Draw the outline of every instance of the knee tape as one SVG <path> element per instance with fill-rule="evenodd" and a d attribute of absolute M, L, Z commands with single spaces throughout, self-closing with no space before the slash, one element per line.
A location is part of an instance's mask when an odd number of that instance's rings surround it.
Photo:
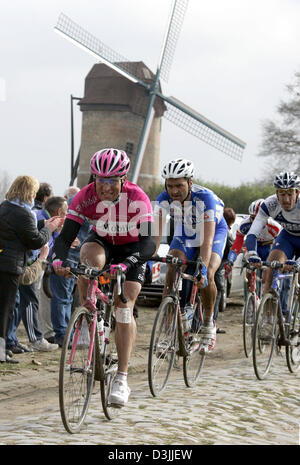
<path fill-rule="evenodd" d="M 118 307 L 115 311 L 116 322 L 121 323 L 129 324 L 131 321 L 131 309 L 129 308 L 123 308 Z"/>

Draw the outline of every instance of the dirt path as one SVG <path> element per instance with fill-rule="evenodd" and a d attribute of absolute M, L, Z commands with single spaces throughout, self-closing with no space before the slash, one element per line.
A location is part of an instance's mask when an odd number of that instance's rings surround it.
<path fill-rule="evenodd" d="M 49 407 L 58 406 L 58 374 L 60 354 L 60 349 L 50 353 L 29 353 L 13 356 L 21 362 L 17 365 L 7 364 L 0 365 L 0 378 L 1 382 L 0 393 L 0 418 L 11 421 L 15 418 L 24 415 L 35 415 L 41 412 L 45 413 Z M 218 326 L 226 331 L 226 334 L 218 334 L 216 348 L 211 356 L 207 357 L 205 362 L 208 367 L 212 364 L 226 365 L 228 360 L 244 358 L 242 343 L 242 328 L 241 323 L 242 301 L 237 299 L 229 299 L 229 306 L 224 313 L 219 314 Z M 136 343 L 129 370 L 130 384 L 133 388 L 135 381 L 141 381 L 141 375 L 146 378 L 148 350 L 153 321 L 156 313 L 156 309 L 145 307 L 139 307 L 138 329 Z M 20 328 L 19 333 L 20 342 L 28 343 L 24 329 Z"/>

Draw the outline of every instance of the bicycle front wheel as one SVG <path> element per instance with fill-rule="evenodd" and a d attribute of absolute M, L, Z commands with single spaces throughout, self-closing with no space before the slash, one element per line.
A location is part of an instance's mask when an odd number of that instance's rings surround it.
<path fill-rule="evenodd" d="M 291 373 L 295 373 L 299 370 L 300 366 L 300 332 L 299 334 L 300 326 L 300 322 L 299 305 L 298 296 L 295 296 L 293 303 L 288 330 L 288 338 L 290 342 L 290 345 L 286 346 L 286 359 L 288 368 Z"/>
<path fill-rule="evenodd" d="M 253 340 L 253 364 L 255 373 L 258 379 L 263 380 L 268 373 L 271 366 L 274 353 L 274 350 L 277 338 L 278 329 L 277 322 L 278 300 L 271 293 L 267 293 L 263 298 L 258 309 L 256 319 Z"/>
<path fill-rule="evenodd" d="M 112 389 L 112 384 L 118 369 L 118 358 L 116 346 L 115 341 L 115 320 L 112 314 L 110 316 L 111 319 L 110 324 L 110 332 L 109 341 L 105 342 L 104 350 L 102 358 L 103 368 L 103 377 L 100 381 L 101 393 L 101 398 L 103 411 L 105 415 L 108 420 L 112 420 L 119 412 L 119 408 L 115 405 L 111 405 L 109 401 L 109 397 Z"/>
<path fill-rule="evenodd" d="M 61 354 L 59 377 L 59 401 L 61 417 L 65 428 L 69 433 L 75 433 L 79 431 L 83 423 L 86 416 L 93 388 L 95 364 L 94 347 L 90 364 L 88 358 L 90 343 L 90 328 L 93 321 L 93 315 L 84 307 L 78 307 L 73 313 L 70 319 L 65 336 Z"/>
<path fill-rule="evenodd" d="M 243 345 L 245 354 L 247 358 L 251 356 L 253 348 L 253 340 L 255 320 L 256 308 L 256 303 L 255 299 L 256 299 L 255 295 L 250 291 L 247 296 L 246 303 L 244 310 L 243 317 Z"/>
<path fill-rule="evenodd" d="M 157 313 L 153 326 L 148 357 L 148 381 L 151 394 L 155 397 L 159 395 L 165 389 L 174 360 L 175 352 L 177 313 L 177 308 L 172 298 L 168 297 L 164 298 L 159 307 Z"/>
<path fill-rule="evenodd" d="M 205 355 L 200 353 L 200 332 L 202 321 L 202 306 L 201 299 L 198 294 L 194 306 L 194 314 L 191 326 L 189 330 L 188 335 L 185 339 L 185 344 L 186 354 L 183 359 L 183 370 L 184 380 L 187 387 L 191 387 L 195 386 L 199 379 L 202 368 L 204 364 Z"/>

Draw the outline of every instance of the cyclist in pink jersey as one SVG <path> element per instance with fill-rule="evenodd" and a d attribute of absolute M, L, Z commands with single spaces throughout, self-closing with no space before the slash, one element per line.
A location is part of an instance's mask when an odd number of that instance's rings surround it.
<path fill-rule="evenodd" d="M 149 198 L 141 188 L 125 179 L 130 167 L 130 161 L 125 151 L 110 148 L 97 151 L 90 160 L 90 171 L 94 178 L 93 182 L 84 187 L 74 198 L 70 205 L 64 226 L 53 247 L 53 265 L 57 274 L 66 276 L 68 272 L 67 257 L 69 249 L 86 217 L 92 223 L 92 229 L 81 247 L 80 256 L 81 263 L 102 268 L 110 262 L 110 275 L 114 274 L 117 264 L 121 265 L 126 277 L 124 292 L 128 300 L 125 305 L 117 296 L 115 311 L 116 323 L 115 335 L 119 362 L 117 375 L 114 381 L 109 401 L 112 405 L 123 406 L 128 400 L 130 389 L 127 383 L 127 375 L 129 360 L 135 339 L 136 331 L 135 321 L 133 317 L 133 308 L 144 279 L 146 261 L 150 259 L 155 250 L 155 240 L 152 236 L 152 208 Z M 82 305 L 85 301 L 87 290 L 87 282 L 82 278 L 79 282 L 79 291 Z"/>

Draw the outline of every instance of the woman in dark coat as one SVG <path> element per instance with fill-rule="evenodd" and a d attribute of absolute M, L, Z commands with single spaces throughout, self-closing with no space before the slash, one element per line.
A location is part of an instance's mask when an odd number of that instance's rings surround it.
<path fill-rule="evenodd" d="M 7 333 L 9 321 L 13 313 L 19 281 L 19 277 L 25 270 L 27 259 L 27 253 L 31 250 L 39 249 L 48 242 L 52 233 L 60 224 L 62 218 L 53 217 L 45 223 L 45 226 L 40 230 L 37 229 L 37 222 L 35 214 L 31 210 L 36 194 L 39 188 L 39 183 L 33 176 L 20 176 L 15 179 L 6 195 L 6 199 L 0 205 L 0 362 L 5 362 L 7 359 L 5 347 L 5 340 Z"/>

